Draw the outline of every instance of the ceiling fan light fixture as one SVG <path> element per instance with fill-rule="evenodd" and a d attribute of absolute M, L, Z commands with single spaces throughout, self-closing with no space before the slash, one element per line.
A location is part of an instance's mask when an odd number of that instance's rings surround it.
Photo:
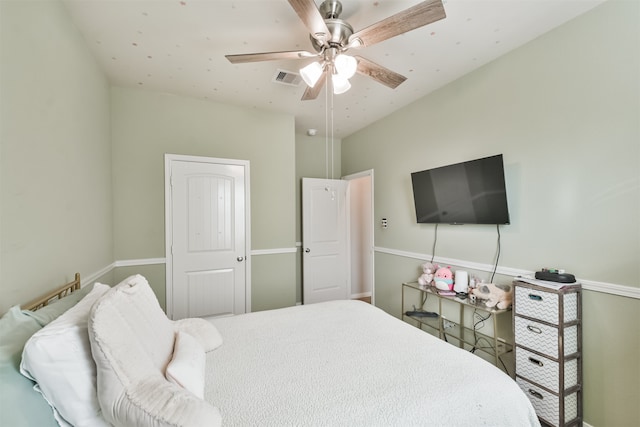
<path fill-rule="evenodd" d="M 339 74 L 332 74 L 332 79 L 333 93 L 337 95 L 347 92 L 351 87 L 350 81 Z"/>
<path fill-rule="evenodd" d="M 354 76 L 356 72 L 357 68 L 357 61 L 355 57 L 343 54 L 340 54 L 335 57 L 334 62 L 335 68 L 338 74 L 346 79 L 348 79 Z"/>
<path fill-rule="evenodd" d="M 323 67 L 320 62 L 312 62 L 312 63 L 300 69 L 300 74 L 302 78 L 309 87 L 314 87 L 320 78 L 323 72 Z"/>

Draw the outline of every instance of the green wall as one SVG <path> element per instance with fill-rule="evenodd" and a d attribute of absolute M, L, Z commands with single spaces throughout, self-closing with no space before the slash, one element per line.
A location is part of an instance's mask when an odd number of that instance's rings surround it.
<path fill-rule="evenodd" d="M 265 112 L 143 90 L 112 87 L 111 95 L 112 143 L 114 202 L 114 249 L 116 261 L 165 257 L 164 190 L 164 153 L 246 160 L 250 160 L 251 224 L 252 251 L 295 247 L 295 141 L 293 116 Z M 262 309 L 295 305 L 296 290 L 294 285 L 296 258 L 294 253 L 286 254 L 254 256 L 252 260 L 252 290 L 259 292 L 260 298 L 253 297 L 254 304 Z M 160 300 L 165 300 L 165 280 L 157 270 L 164 270 L 164 266 L 152 266 L 156 280 L 152 285 Z M 271 293 L 269 284 L 276 273 L 282 276 L 278 289 Z M 273 258 L 271 263 L 260 257 Z"/>
<path fill-rule="evenodd" d="M 279 248 L 295 248 L 297 197 L 294 118 L 288 115 L 262 112 L 169 95 L 115 87 L 111 88 L 60 1 L 21 1 L 1 0 L 1 118 L 1 238 L 0 272 L 3 294 L 0 311 L 41 295 L 79 271 L 86 280 L 97 279 L 113 284 L 130 274 L 142 272 L 149 277 L 161 304 L 165 304 L 165 268 L 163 264 L 144 265 L 146 258 L 164 258 L 164 153 L 181 154 L 250 160 L 251 166 L 252 250 L 276 250 L 274 254 L 261 254 L 252 257 L 253 309 L 264 309 L 293 305 L 297 300 L 296 272 L 299 267 L 296 253 L 276 253 Z M 122 261 L 132 261 L 143 265 L 120 267 Z"/>
<path fill-rule="evenodd" d="M 113 262 L 112 195 L 108 83 L 60 2 L 44 1 L 2 1 L 0 5 L 0 258 L 0 313 L 4 313 L 10 306 L 35 298 L 72 279 L 76 270 L 85 276 L 99 271 Z"/>
<path fill-rule="evenodd" d="M 389 219 L 389 229 L 376 228 L 376 304 L 398 317 L 400 313 L 400 282 L 418 278 L 420 260 L 391 254 L 379 248 L 431 255 L 434 238 L 434 225 L 416 224 L 410 178 L 410 172 L 500 153 L 504 155 L 511 224 L 501 227 L 500 267 L 531 271 L 544 267 L 561 267 L 587 281 L 640 288 L 640 102 L 640 43 L 638 2 L 610 0 L 597 8 L 406 107 L 343 140 L 342 173 L 347 174 L 371 168 L 375 170 L 375 217 Z M 595 427 L 640 425 L 640 367 L 640 300 L 591 291 L 584 291 L 584 387 L 585 421 Z M 497 234 L 494 226 L 439 226 L 436 255 L 491 266 L 497 257 Z M 511 277 L 498 274 L 495 282 L 509 282 Z M 488 280 L 491 273 L 479 272 L 480 277 Z"/>

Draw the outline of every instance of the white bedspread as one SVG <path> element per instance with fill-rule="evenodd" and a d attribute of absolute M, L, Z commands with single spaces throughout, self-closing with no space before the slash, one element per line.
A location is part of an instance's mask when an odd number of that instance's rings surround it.
<path fill-rule="evenodd" d="M 206 399 L 220 409 L 225 426 L 418 426 L 539 426 L 538 421 L 530 402 L 511 378 L 496 367 L 480 358 L 436 338 L 368 304 L 357 301 L 335 301 L 211 320 L 223 336 L 224 345 L 207 355 Z"/>

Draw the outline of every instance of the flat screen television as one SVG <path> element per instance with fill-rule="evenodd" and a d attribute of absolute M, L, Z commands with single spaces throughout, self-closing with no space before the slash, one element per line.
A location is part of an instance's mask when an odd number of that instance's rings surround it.
<path fill-rule="evenodd" d="M 509 219 L 504 174 L 503 158 L 502 154 L 416 172 L 411 174 L 417 223 L 476 224 L 509 224 Z"/>

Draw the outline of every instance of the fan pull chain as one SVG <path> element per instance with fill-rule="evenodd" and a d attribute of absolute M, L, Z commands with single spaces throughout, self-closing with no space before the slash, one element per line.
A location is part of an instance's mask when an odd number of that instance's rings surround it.
<path fill-rule="evenodd" d="M 327 78 L 327 83 L 325 86 L 325 158 L 325 179 L 334 179 L 334 100 L 333 85 L 330 78 Z M 329 177 L 329 160 L 331 163 L 331 174 Z M 331 150 L 329 150 L 329 140 L 331 144 Z"/>
<path fill-rule="evenodd" d="M 329 127 L 329 116 L 328 105 L 329 87 L 330 83 L 328 80 L 326 85 L 325 83 L 325 179 L 329 179 L 328 170 L 328 155 L 329 133 L 328 131 Z"/>
<path fill-rule="evenodd" d="M 334 179 L 335 175 L 334 174 L 334 93 L 332 89 L 330 93 L 331 103 L 331 179 Z"/>

